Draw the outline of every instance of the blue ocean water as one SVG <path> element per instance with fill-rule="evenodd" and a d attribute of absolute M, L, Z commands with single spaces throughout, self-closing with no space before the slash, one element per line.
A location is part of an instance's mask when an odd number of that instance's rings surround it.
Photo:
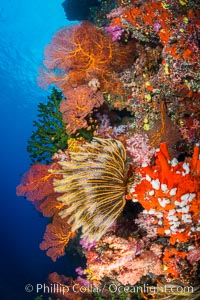
<path fill-rule="evenodd" d="M 27 141 L 32 131 L 32 123 L 36 116 L 38 103 L 46 100 L 49 91 L 43 91 L 37 85 L 36 79 L 39 66 L 42 62 L 44 48 L 50 41 L 55 31 L 61 27 L 72 24 L 67 21 L 60 1 L 38 0 L 31 1 L 21 0 L 2 0 L 0 10 L 0 82 L 1 116 L 0 120 L 1 136 L 1 186 L 0 235 L 1 239 L 0 256 L 0 300 L 22 300 L 35 299 L 37 293 L 25 293 L 24 286 L 29 283 L 33 285 L 44 282 L 49 273 L 56 271 L 59 273 L 69 275 L 73 273 L 73 264 L 77 264 L 72 254 L 54 264 L 39 248 L 39 244 L 42 240 L 47 221 L 39 215 L 31 203 L 21 197 L 16 197 L 16 187 L 20 180 L 23 173 L 28 170 L 30 162 L 26 150 Z"/>

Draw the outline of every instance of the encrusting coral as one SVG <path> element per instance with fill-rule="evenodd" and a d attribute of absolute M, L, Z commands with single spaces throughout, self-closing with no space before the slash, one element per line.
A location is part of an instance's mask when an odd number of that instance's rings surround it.
<path fill-rule="evenodd" d="M 135 127 L 148 131 L 156 128 L 160 117 L 158 113 L 160 110 L 160 102 L 164 101 L 167 107 L 167 113 L 173 123 L 179 128 L 184 139 L 187 138 L 190 143 L 196 143 L 199 139 L 199 129 L 193 128 L 193 119 L 197 120 L 194 127 L 198 126 L 200 106 L 199 105 L 199 73 L 200 67 L 198 38 L 199 34 L 199 22 L 198 18 L 199 10 L 199 4 L 195 1 L 186 1 L 185 5 L 181 5 L 181 1 L 172 1 L 147 1 L 143 3 L 140 1 L 119 1 L 121 6 L 115 7 L 108 14 L 106 10 L 108 20 L 105 31 L 113 32 L 113 28 L 118 30 L 116 34 L 120 33 L 117 37 L 116 43 L 132 40 L 136 40 L 136 59 L 131 67 L 120 73 L 126 97 L 118 98 L 111 97 L 110 102 L 114 108 L 121 110 L 125 108 L 133 114 L 135 118 L 134 123 Z M 159 147 L 159 143 L 166 140 L 158 141 L 156 147 Z M 173 22 L 176 18 L 177 22 Z"/>
<path fill-rule="evenodd" d="M 58 162 L 62 166 L 62 170 L 52 170 L 53 173 L 62 174 L 63 178 L 54 181 L 54 191 L 64 194 L 57 199 L 66 204 L 70 207 L 58 213 L 63 217 L 70 215 L 68 222 L 72 224 L 72 232 L 82 227 L 82 237 L 89 242 L 100 239 L 101 237 L 112 224 L 122 211 L 126 202 L 125 198 L 129 184 L 126 172 L 126 152 L 124 146 L 120 141 L 112 139 L 99 139 L 95 138 L 91 143 L 87 143 L 82 146 L 78 152 L 70 152 L 71 161 L 67 162 Z"/>

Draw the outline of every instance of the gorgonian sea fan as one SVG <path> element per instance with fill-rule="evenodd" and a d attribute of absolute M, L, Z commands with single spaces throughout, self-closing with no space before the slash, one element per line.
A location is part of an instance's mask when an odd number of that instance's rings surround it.
<path fill-rule="evenodd" d="M 71 161 L 67 161 L 59 162 L 62 167 L 62 170 L 55 171 L 59 174 L 63 174 L 63 178 L 58 180 L 54 180 L 54 191 L 64 194 L 56 199 L 70 206 L 59 213 L 62 218 L 69 216 L 68 222 L 72 224 L 72 231 L 75 231 L 82 226 L 82 238 L 89 242 L 98 241 L 119 215 L 122 211 L 126 202 L 125 198 L 128 182 L 132 180 L 127 178 L 126 169 L 126 152 L 124 146 L 120 141 L 112 139 L 104 139 L 94 138 L 91 143 L 87 143 L 80 147 L 80 152 L 70 152 Z"/>

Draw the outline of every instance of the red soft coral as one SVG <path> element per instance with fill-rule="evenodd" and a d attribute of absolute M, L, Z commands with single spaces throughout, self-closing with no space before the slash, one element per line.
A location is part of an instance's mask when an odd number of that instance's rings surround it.
<path fill-rule="evenodd" d="M 200 205 L 199 201 L 200 191 L 199 181 L 200 171 L 200 163 L 199 156 L 200 148 L 198 144 L 194 147 L 194 153 L 191 160 L 183 162 L 178 162 L 176 159 L 170 160 L 169 154 L 167 148 L 166 143 L 160 144 L 160 148 L 156 153 L 156 162 L 154 166 L 145 166 L 138 169 L 139 172 L 142 176 L 142 181 L 133 187 L 133 197 L 138 200 L 145 210 L 144 212 L 156 217 L 158 221 L 157 233 L 160 235 L 170 237 L 170 243 L 173 245 L 179 242 L 186 242 L 196 237 L 196 238 L 200 236 L 199 231 L 199 215 Z"/>

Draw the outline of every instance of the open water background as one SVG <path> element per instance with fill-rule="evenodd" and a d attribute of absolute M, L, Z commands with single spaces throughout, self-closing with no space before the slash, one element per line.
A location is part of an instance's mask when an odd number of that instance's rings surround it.
<path fill-rule="evenodd" d="M 0 139 L 1 143 L 0 150 L 1 163 L 0 174 L 1 191 L 0 198 L 0 240 L 0 300 L 25 300 L 34 299 L 38 295 L 33 292 L 29 294 L 25 292 L 24 288 L 26 284 L 44 283 L 49 273 L 56 271 L 61 274 L 69 275 L 73 273 L 74 267 L 77 263 L 76 258 L 68 255 L 54 264 L 39 247 L 45 230 L 47 219 L 42 218 L 31 203 L 21 197 L 15 196 L 16 185 L 20 183 L 21 176 L 29 167 L 30 162 L 26 150 L 27 142 L 32 130 L 32 123 L 37 114 L 37 104 L 46 100 L 49 91 L 43 91 L 37 85 L 36 80 L 38 68 L 42 62 L 44 48 L 51 40 L 54 33 L 63 26 L 68 26 L 72 24 L 66 20 L 64 11 L 61 5 L 62 1 L 36 0 L 29 1 L 25 0 L 1 0 L 0 11 L 0 91 L 1 111 L 0 124 Z"/>

